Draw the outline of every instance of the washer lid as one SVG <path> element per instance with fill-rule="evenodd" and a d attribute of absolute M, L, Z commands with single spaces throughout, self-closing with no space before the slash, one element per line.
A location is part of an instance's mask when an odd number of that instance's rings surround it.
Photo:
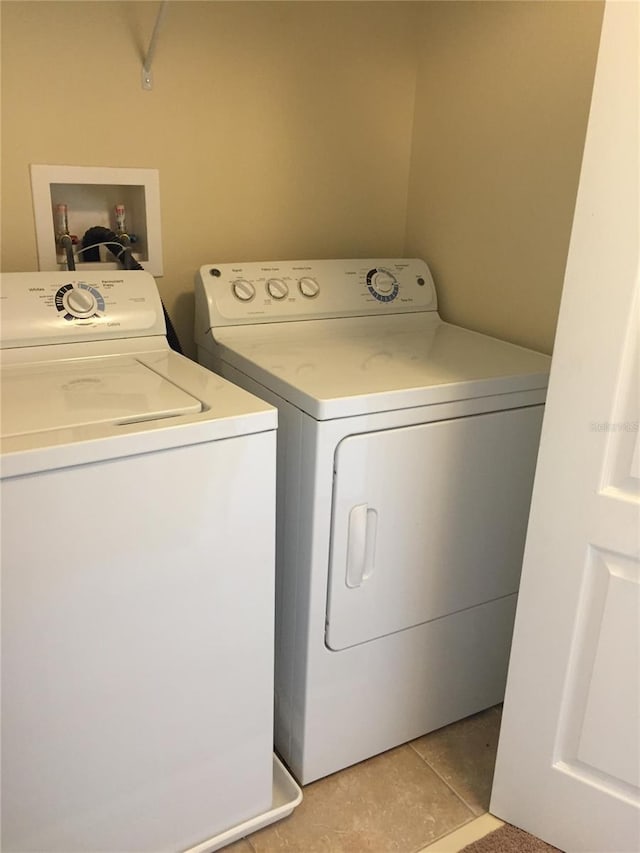
<path fill-rule="evenodd" d="M 202 411 L 202 402 L 133 357 L 105 357 L 49 363 L 45 362 L 2 367 L 2 384 L 1 434 L 3 439 L 21 435 L 107 423 L 120 425 L 172 417 Z"/>
<path fill-rule="evenodd" d="M 550 363 L 548 356 L 443 322 L 434 311 L 413 314 L 307 321 L 224 328 L 215 331 L 220 357 L 317 419 L 322 420 L 546 388 Z"/>

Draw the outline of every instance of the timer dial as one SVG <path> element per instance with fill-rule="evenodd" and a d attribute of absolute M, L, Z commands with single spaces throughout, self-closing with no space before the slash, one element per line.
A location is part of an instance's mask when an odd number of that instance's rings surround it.
<path fill-rule="evenodd" d="M 63 304 L 66 309 L 72 316 L 80 319 L 90 317 L 96 312 L 97 304 L 95 296 L 89 290 L 76 288 L 72 288 L 65 293 L 63 299 Z"/>
<path fill-rule="evenodd" d="M 247 302 L 253 299 L 255 295 L 255 289 L 252 283 L 244 279 L 238 279 L 232 283 L 232 291 L 234 296 L 239 300 L 243 302 Z"/>
<path fill-rule="evenodd" d="M 55 307 L 61 317 L 70 322 L 77 320 L 84 320 L 100 316 L 99 312 L 105 312 L 105 302 L 104 298 L 98 289 L 84 282 L 73 283 L 69 282 L 61 286 L 56 293 L 54 300 Z"/>
<path fill-rule="evenodd" d="M 308 298 L 312 298 L 318 295 L 320 288 L 319 284 L 314 278 L 308 277 L 302 277 L 298 282 L 298 287 L 302 295 Z"/>
<path fill-rule="evenodd" d="M 372 269 L 367 274 L 366 278 L 368 290 L 378 301 L 385 302 L 390 302 L 397 296 L 399 287 L 397 280 L 390 272 L 384 269 Z"/>
<path fill-rule="evenodd" d="M 287 284 L 282 279 L 272 278 L 267 281 L 266 287 L 269 294 L 272 298 L 279 300 L 283 299 L 288 295 L 289 291 Z"/>
<path fill-rule="evenodd" d="M 387 294 L 392 291 L 395 283 L 395 279 L 390 274 L 385 271 L 378 271 L 373 278 L 373 286 L 376 291 L 383 294 Z"/>

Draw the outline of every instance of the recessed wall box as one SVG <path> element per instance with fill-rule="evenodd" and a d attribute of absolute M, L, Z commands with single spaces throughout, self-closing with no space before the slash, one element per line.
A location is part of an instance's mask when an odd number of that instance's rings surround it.
<path fill-rule="evenodd" d="M 56 243 L 56 205 L 67 205 L 68 229 L 70 234 L 78 236 L 78 244 L 73 248 L 78 251 L 83 234 L 92 226 L 102 226 L 116 231 L 115 205 L 125 205 L 127 232 L 135 237 L 132 249 L 134 258 L 153 276 L 163 276 L 160 216 L 159 172 L 152 169 L 38 165 L 31 165 L 31 179 L 39 266 L 40 270 L 66 270 L 64 256 Z M 100 247 L 100 261 L 85 262 L 80 253 L 76 259 L 76 269 L 118 269 L 119 265 L 105 247 Z"/>

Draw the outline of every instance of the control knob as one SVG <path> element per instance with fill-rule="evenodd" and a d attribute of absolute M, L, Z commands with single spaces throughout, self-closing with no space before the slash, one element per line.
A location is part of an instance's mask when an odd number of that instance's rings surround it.
<path fill-rule="evenodd" d="M 398 293 L 399 287 L 397 279 L 388 271 L 384 269 L 373 269 L 368 272 L 366 277 L 367 287 L 371 295 L 381 302 L 390 302 L 395 299 Z"/>
<path fill-rule="evenodd" d="M 382 270 L 375 273 L 372 279 L 372 286 L 377 292 L 385 295 L 391 292 L 395 284 L 395 279 L 387 271 Z"/>
<path fill-rule="evenodd" d="M 255 289 L 252 283 L 244 279 L 238 279 L 232 283 L 232 291 L 234 296 L 239 300 L 243 302 L 247 302 L 253 299 L 255 295 Z"/>
<path fill-rule="evenodd" d="M 317 281 L 313 278 L 304 276 L 298 282 L 298 286 L 301 294 L 308 298 L 312 298 L 318 295 L 320 287 Z"/>
<path fill-rule="evenodd" d="M 267 281 L 266 287 L 269 295 L 276 300 L 280 300 L 285 298 L 289 292 L 287 284 L 282 279 L 272 278 Z"/>
<path fill-rule="evenodd" d="M 72 288 L 65 293 L 63 299 L 63 304 L 67 311 L 74 317 L 81 319 L 87 318 L 91 316 L 96 312 L 97 304 L 94 295 L 86 289 Z"/>

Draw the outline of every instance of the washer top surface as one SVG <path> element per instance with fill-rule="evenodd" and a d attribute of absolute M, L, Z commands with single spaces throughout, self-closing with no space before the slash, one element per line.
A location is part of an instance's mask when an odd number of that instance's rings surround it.
<path fill-rule="evenodd" d="M 1 438 L 46 431 L 79 427 L 103 423 L 124 424 L 201 412 L 203 408 L 202 402 L 134 358 L 127 357 L 76 359 L 70 362 L 46 362 L 35 365 L 18 365 L 5 367 L 2 372 L 2 399 Z"/>
<path fill-rule="evenodd" d="M 70 273 L 18 273 L 1 275 L 2 296 L 0 404 L 1 473 L 5 477 L 255 433 L 277 428 L 277 413 L 269 405 L 170 349 L 164 334 L 164 319 L 155 281 L 145 272 L 114 273 L 107 279 L 100 274 L 80 282 L 69 278 Z"/>
<path fill-rule="evenodd" d="M 420 259 L 367 259 L 261 262 L 201 266 L 195 282 L 196 312 L 195 336 L 198 347 L 247 375 L 317 419 L 322 420 L 527 391 L 543 390 L 547 387 L 550 359 L 545 355 L 443 322 L 438 314 L 435 286 L 427 265 Z"/>

